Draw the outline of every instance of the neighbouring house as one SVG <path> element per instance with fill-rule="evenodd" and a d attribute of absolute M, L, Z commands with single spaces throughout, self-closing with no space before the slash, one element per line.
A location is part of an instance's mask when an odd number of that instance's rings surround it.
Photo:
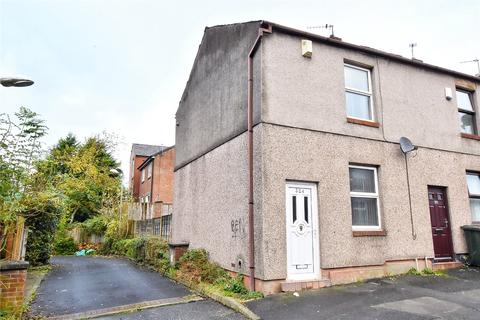
<path fill-rule="evenodd" d="M 169 147 L 162 147 L 156 152 L 145 158 L 134 170 L 138 172 L 138 189 L 137 198 L 138 200 L 132 207 L 136 213 L 132 215 L 135 217 L 135 233 L 143 235 L 147 234 L 160 236 L 166 239 L 170 239 L 170 229 L 173 206 L 173 191 L 175 151 L 175 146 Z M 131 181 L 136 181 L 134 177 Z"/>
<path fill-rule="evenodd" d="M 129 191 L 134 201 L 138 201 L 139 197 L 140 182 L 141 176 L 140 170 L 138 168 L 147 158 L 165 148 L 164 146 L 153 145 L 143 144 L 138 144 L 134 143 L 132 146 L 130 158 L 129 183 Z"/>
<path fill-rule="evenodd" d="M 229 271 L 244 274 L 251 288 L 268 293 L 318 287 L 405 272 L 411 268 L 443 268 L 455 266 L 467 251 L 461 226 L 480 222 L 480 143 L 479 128 L 480 78 L 377 50 L 263 21 L 256 21 L 206 28 L 188 81 L 177 110 L 174 213 L 172 245 L 207 249 L 212 259 Z M 399 143 L 403 139 L 404 155 Z"/>

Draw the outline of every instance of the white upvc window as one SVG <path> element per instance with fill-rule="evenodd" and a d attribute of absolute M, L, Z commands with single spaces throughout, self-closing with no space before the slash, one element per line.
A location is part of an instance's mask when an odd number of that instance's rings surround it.
<path fill-rule="evenodd" d="M 345 87 L 346 101 L 347 117 L 361 120 L 374 121 L 374 117 L 372 93 L 371 70 L 349 64 L 344 64 Z"/>
<path fill-rule="evenodd" d="M 145 171 L 143 168 L 141 171 L 141 182 L 143 183 L 145 180 Z"/>
<path fill-rule="evenodd" d="M 470 204 L 472 218 L 472 222 L 480 223 L 480 173 L 467 173 L 467 181 L 468 189 Z"/>
<path fill-rule="evenodd" d="M 379 200 L 378 182 L 377 167 L 365 166 L 349 165 L 350 191 L 352 218 L 352 229 L 357 231 L 372 230 L 381 230 L 381 220 Z"/>
<path fill-rule="evenodd" d="M 475 110 L 474 106 L 473 93 L 465 90 L 457 89 L 456 92 L 456 96 L 457 102 L 458 112 L 460 123 L 460 128 L 462 133 L 470 134 L 475 135 L 477 134 L 477 130 L 475 118 L 476 117 Z"/>
<path fill-rule="evenodd" d="M 152 174 L 152 163 L 150 162 L 147 169 L 148 175 L 147 175 L 149 179 L 151 178 Z"/>

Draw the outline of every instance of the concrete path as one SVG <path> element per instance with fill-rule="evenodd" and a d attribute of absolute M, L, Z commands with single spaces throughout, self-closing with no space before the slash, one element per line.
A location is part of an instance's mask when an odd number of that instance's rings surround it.
<path fill-rule="evenodd" d="M 35 316 L 41 316 L 60 319 L 73 319 L 107 311 L 120 312 L 130 308 L 135 304 L 141 307 L 149 307 L 163 305 L 168 305 L 163 307 L 140 311 L 148 315 L 153 312 L 158 313 L 153 319 L 190 319 L 191 312 L 205 312 L 206 319 L 224 315 L 223 319 L 240 319 L 237 314 L 215 302 L 207 300 L 187 302 L 193 300 L 199 300 L 187 288 L 164 277 L 155 272 L 139 267 L 127 259 L 94 257 L 70 257 L 56 257 L 51 260 L 52 270 L 41 283 L 31 307 L 31 314 Z M 135 313 L 120 315 L 114 319 L 149 319 L 135 314 Z"/>
<path fill-rule="evenodd" d="M 248 307 L 264 320 L 272 319 L 279 320 L 286 319 L 290 320 L 299 319 L 353 319 L 357 320 L 368 319 L 387 319 L 391 320 L 400 319 L 418 320 L 439 319 L 480 319 L 480 269 L 470 268 L 449 271 L 447 276 L 407 276 L 389 279 L 375 280 L 360 284 L 333 287 L 309 292 L 301 292 L 299 298 L 291 294 L 279 294 L 248 303 Z"/>

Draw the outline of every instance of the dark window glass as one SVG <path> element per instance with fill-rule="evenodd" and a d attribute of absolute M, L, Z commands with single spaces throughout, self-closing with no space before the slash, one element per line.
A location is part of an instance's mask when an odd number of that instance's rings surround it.
<path fill-rule="evenodd" d="M 305 220 L 308 224 L 309 222 L 309 220 L 308 215 L 309 217 L 308 208 L 308 197 L 304 197 L 304 212 Z"/>
<path fill-rule="evenodd" d="M 294 223 L 297 219 L 296 206 L 296 196 L 292 196 L 292 200 L 293 212 L 293 221 Z"/>

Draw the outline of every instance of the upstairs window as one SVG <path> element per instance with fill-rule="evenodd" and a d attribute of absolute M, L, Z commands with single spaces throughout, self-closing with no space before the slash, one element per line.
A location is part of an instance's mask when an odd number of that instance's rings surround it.
<path fill-rule="evenodd" d="M 461 132 L 466 134 L 477 135 L 477 130 L 475 120 L 475 110 L 473 101 L 473 97 L 472 93 L 464 90 L 456 89 L 456 95 L 458 111 L 458 116 L 459 114 Z"/>
<path fill-rule="evenodd" d="M 147 169 L 148 171 L 148 178 L 150 179 L 152 175 L 152 163 L 150 163 L 147 168 L 149 169 Z"/>
<path fill-rule="evenodd" d="M 379 205 L 379 198 L 378 187 L 377 170 L 375 167 L 357 166 L 349 165 L 350 187 L 351 206 L 352 214 L 352 226 L 353 230 L 380 230 L 381 226 L 380 222 Z"/>
<path fill-rule="evenodd" d="M 145 171 L 143 168 L 141 171 L 141 182 L 143 183 L 145 180 Z"/>
<path fill-rule="evenodd" d="M 344 67 L 345 81 L 347 116 L 351 118 L 370 121 L 374 120 L 373 114 L 371 80 L 371 73 L 369 69 L 367 69 L 351 65 L 345 63 Z"/>
<path fill-rule="evenodd" d="M 480 223 L 480 174 L 476 173 L 467 173 L 467 181 L 470 204 L 472 217 L 472 221 L 475 222 Z"/>

